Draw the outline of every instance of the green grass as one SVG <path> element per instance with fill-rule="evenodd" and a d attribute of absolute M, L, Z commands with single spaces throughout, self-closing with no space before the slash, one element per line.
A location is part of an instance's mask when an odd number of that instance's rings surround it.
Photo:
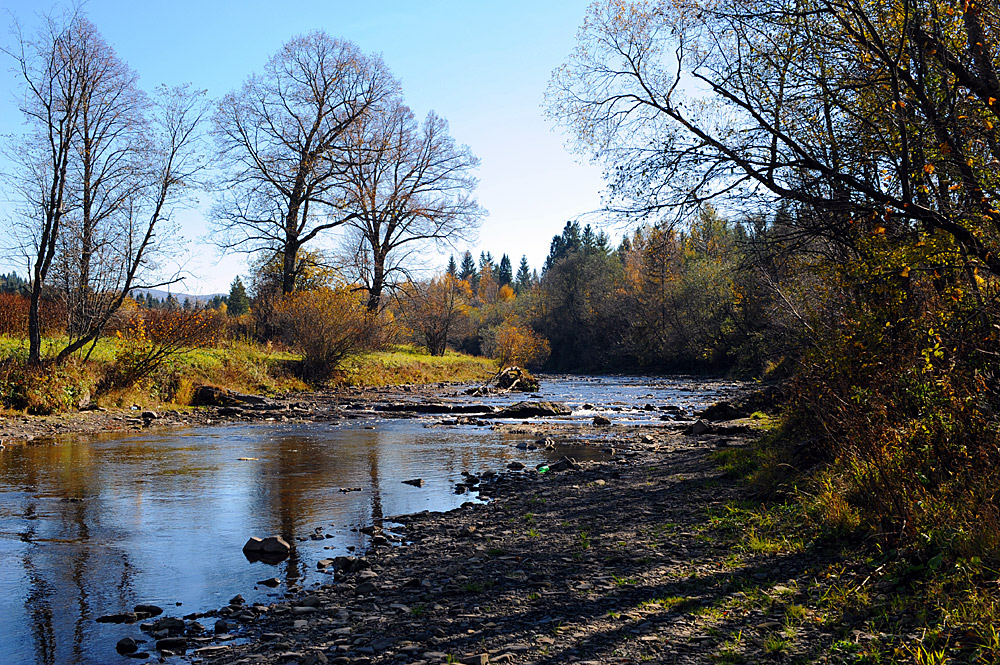
<path fill-rule="evenodd" d="M 492 360 L 448 351 L 442 356 L 430 356 L 424 350 L 412 345 L 400 345 L 389 351 L 374 352 L 348 357 L 334 383 L 343 385 L 373 387 L 409 384 L 420 384 L 444 382 L 471 382 L 484 381 L 495 373 L 495 365 Z"/>
<path fill-rule="evenodd" d="M 137 403 L 143 406 L 164 406 L 171 403 L 183 406 L 188 403 L 194 385 L 209 384 L 249 393 L 274 394 L 303 391 L 313 388 L 294 376 L 291 366 L 301 358 L 297 354 L 266 344 L 244 341 L 224 341 L 214 346 L 177 354 L 169 359 L 147 380 L 133 388 L 121 389 L 102 395 L 98 401 L 101 405 L 114 406 Z M 493 362 L 488 359 L 451 352 L 436 358 L 413 345 L 399 345 L 390 350 L 350 356 L 330 383 L 334 385 L 367 386 L 371 387 L 410 384 L 427 384 L 445 382 L 480 382 L 494 373 Z M 115 362 L 118 345 L 114 337 L 98 339 L 84 368 L 95 384 Z M 0 359 L 27 358 L 27 340 L 0 335 Z M 43 339 L 43 356 L 52 357 L 69 342 L 67 338 Z M 81 361 L 87 350 L 76 355 Z M 48 390 L 58 390 L 60 386 L 51 386 Z"/>

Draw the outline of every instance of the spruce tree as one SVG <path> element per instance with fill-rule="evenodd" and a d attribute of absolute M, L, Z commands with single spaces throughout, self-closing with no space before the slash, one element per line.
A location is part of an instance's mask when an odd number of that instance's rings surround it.
<path fill-rule="evenodd" d="M 459 274 L 459 278 L 463 280 L 471 280 L 476 276 L 477 271 L 475 262 L 470 251 L 467 250 L 463 255 L 463 257 Z"/>
<path fill-rule="evenodd" d="M 455 259 L 452 254 L 449 258 L 447 269 L 447 274 L 453 277 L 457 277 L 458 271 L 457 265 Z"/>
<path fill-rule="evenodd" d="M 500 286 L 510 285 L 513 281 L 513 274 L 511 262 L 507 254 L 504 254 L 501 259 L 497 273 L 497 281 Z"/>
<path fill-rule="evenodd" d="M 532 282 L 532 276 L 526 256 L 523 255 L 517 272 L 515 286 L 515 292 L 520 295 L 530 289 Z"/>
<path fill-rule="evenodd" d="M 250 307 L 250 303 L 244 286 L 239 276 L 237 276 L 232 284 L 227 303 L 227 314 L 231 316 L 239 316 L 248 312 Z"/>

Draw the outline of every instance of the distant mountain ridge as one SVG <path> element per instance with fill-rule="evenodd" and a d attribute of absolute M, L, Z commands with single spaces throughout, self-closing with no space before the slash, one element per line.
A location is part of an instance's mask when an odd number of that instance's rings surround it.
<path fill-rule="evenodd" d="M 141 294 L 143 295 L 148 294 L 157 299 L 162 300 L 166 299 L 168 295 L 173 295 L 179 303 L 183 303 L 186 298 L 194 302 L 198 302 L 202 303 L 210 301 L 216 296 L 225 297 L 229 293 L 215 293 L 198 295 L 192 294 L 175 292 L 159 289 L 150 289 L 141 288 L 133 289 L 131 293 L 137 295 Z"/>

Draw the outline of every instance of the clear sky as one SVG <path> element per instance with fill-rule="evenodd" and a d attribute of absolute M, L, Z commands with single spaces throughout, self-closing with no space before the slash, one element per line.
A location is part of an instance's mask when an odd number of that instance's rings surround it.
<path fill-rule="evenodd" d="M 420 118 L 432 109 L 449 121 L 452 135 L 482 159 L 478 200 L 490 213 L 472 250 L 510 255 L 515 268 L 524 253 L 534 269 L 540 267 L 552 238 L 567 220 L 600 208 L 601 170 L 564 150 L 566 136 L 543 117 L 542 98 L 551 71 L 568 57 L 589 2 L 585 0 L 456 0 L 448 1 L 344 0 L 218 2 L 213 0 L 140 3 L 117 0 L 91 0 L 83 5 L 84 11 L 123 60 L 139 73 L 143 88 L 189 82 L 216 98 L 237 87 L 290 37 L 317 29 L 355 42 L 365 51 L 379 53 L 403 84 L 407 101 Z M 245 271 L 243 256 L 220 260 L 213 249 L 196 240 L 205 233 L 206 220 L 198 213 L 184 217 L 184 234 L 194 242 L 188 269 L 193 274 L 179 290 L 198 293 L 225 292 L 234 276 Z M 0 84 L 0 132 L 8 134 L 21 129 L 12 90 L 17 80 L 5 70 Z M 65 6 L 22 0 L 0 0 L 0 4 L 28 28 L 37 25 L 37 11 Z M 7 30 L 0 37 L 9 45 Z M 9 13 L 0 20 L 9 25 Z"/>

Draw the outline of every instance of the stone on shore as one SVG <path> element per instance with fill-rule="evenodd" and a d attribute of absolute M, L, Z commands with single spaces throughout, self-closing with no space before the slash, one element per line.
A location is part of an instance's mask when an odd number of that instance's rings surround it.
<path fill-rule="evenodd" d="M 699 419 L 686 430 L 686 434 L 698 436 L 704 434 L 710 433 L 714 430 L 712 426 L 703 420 Z"/>

